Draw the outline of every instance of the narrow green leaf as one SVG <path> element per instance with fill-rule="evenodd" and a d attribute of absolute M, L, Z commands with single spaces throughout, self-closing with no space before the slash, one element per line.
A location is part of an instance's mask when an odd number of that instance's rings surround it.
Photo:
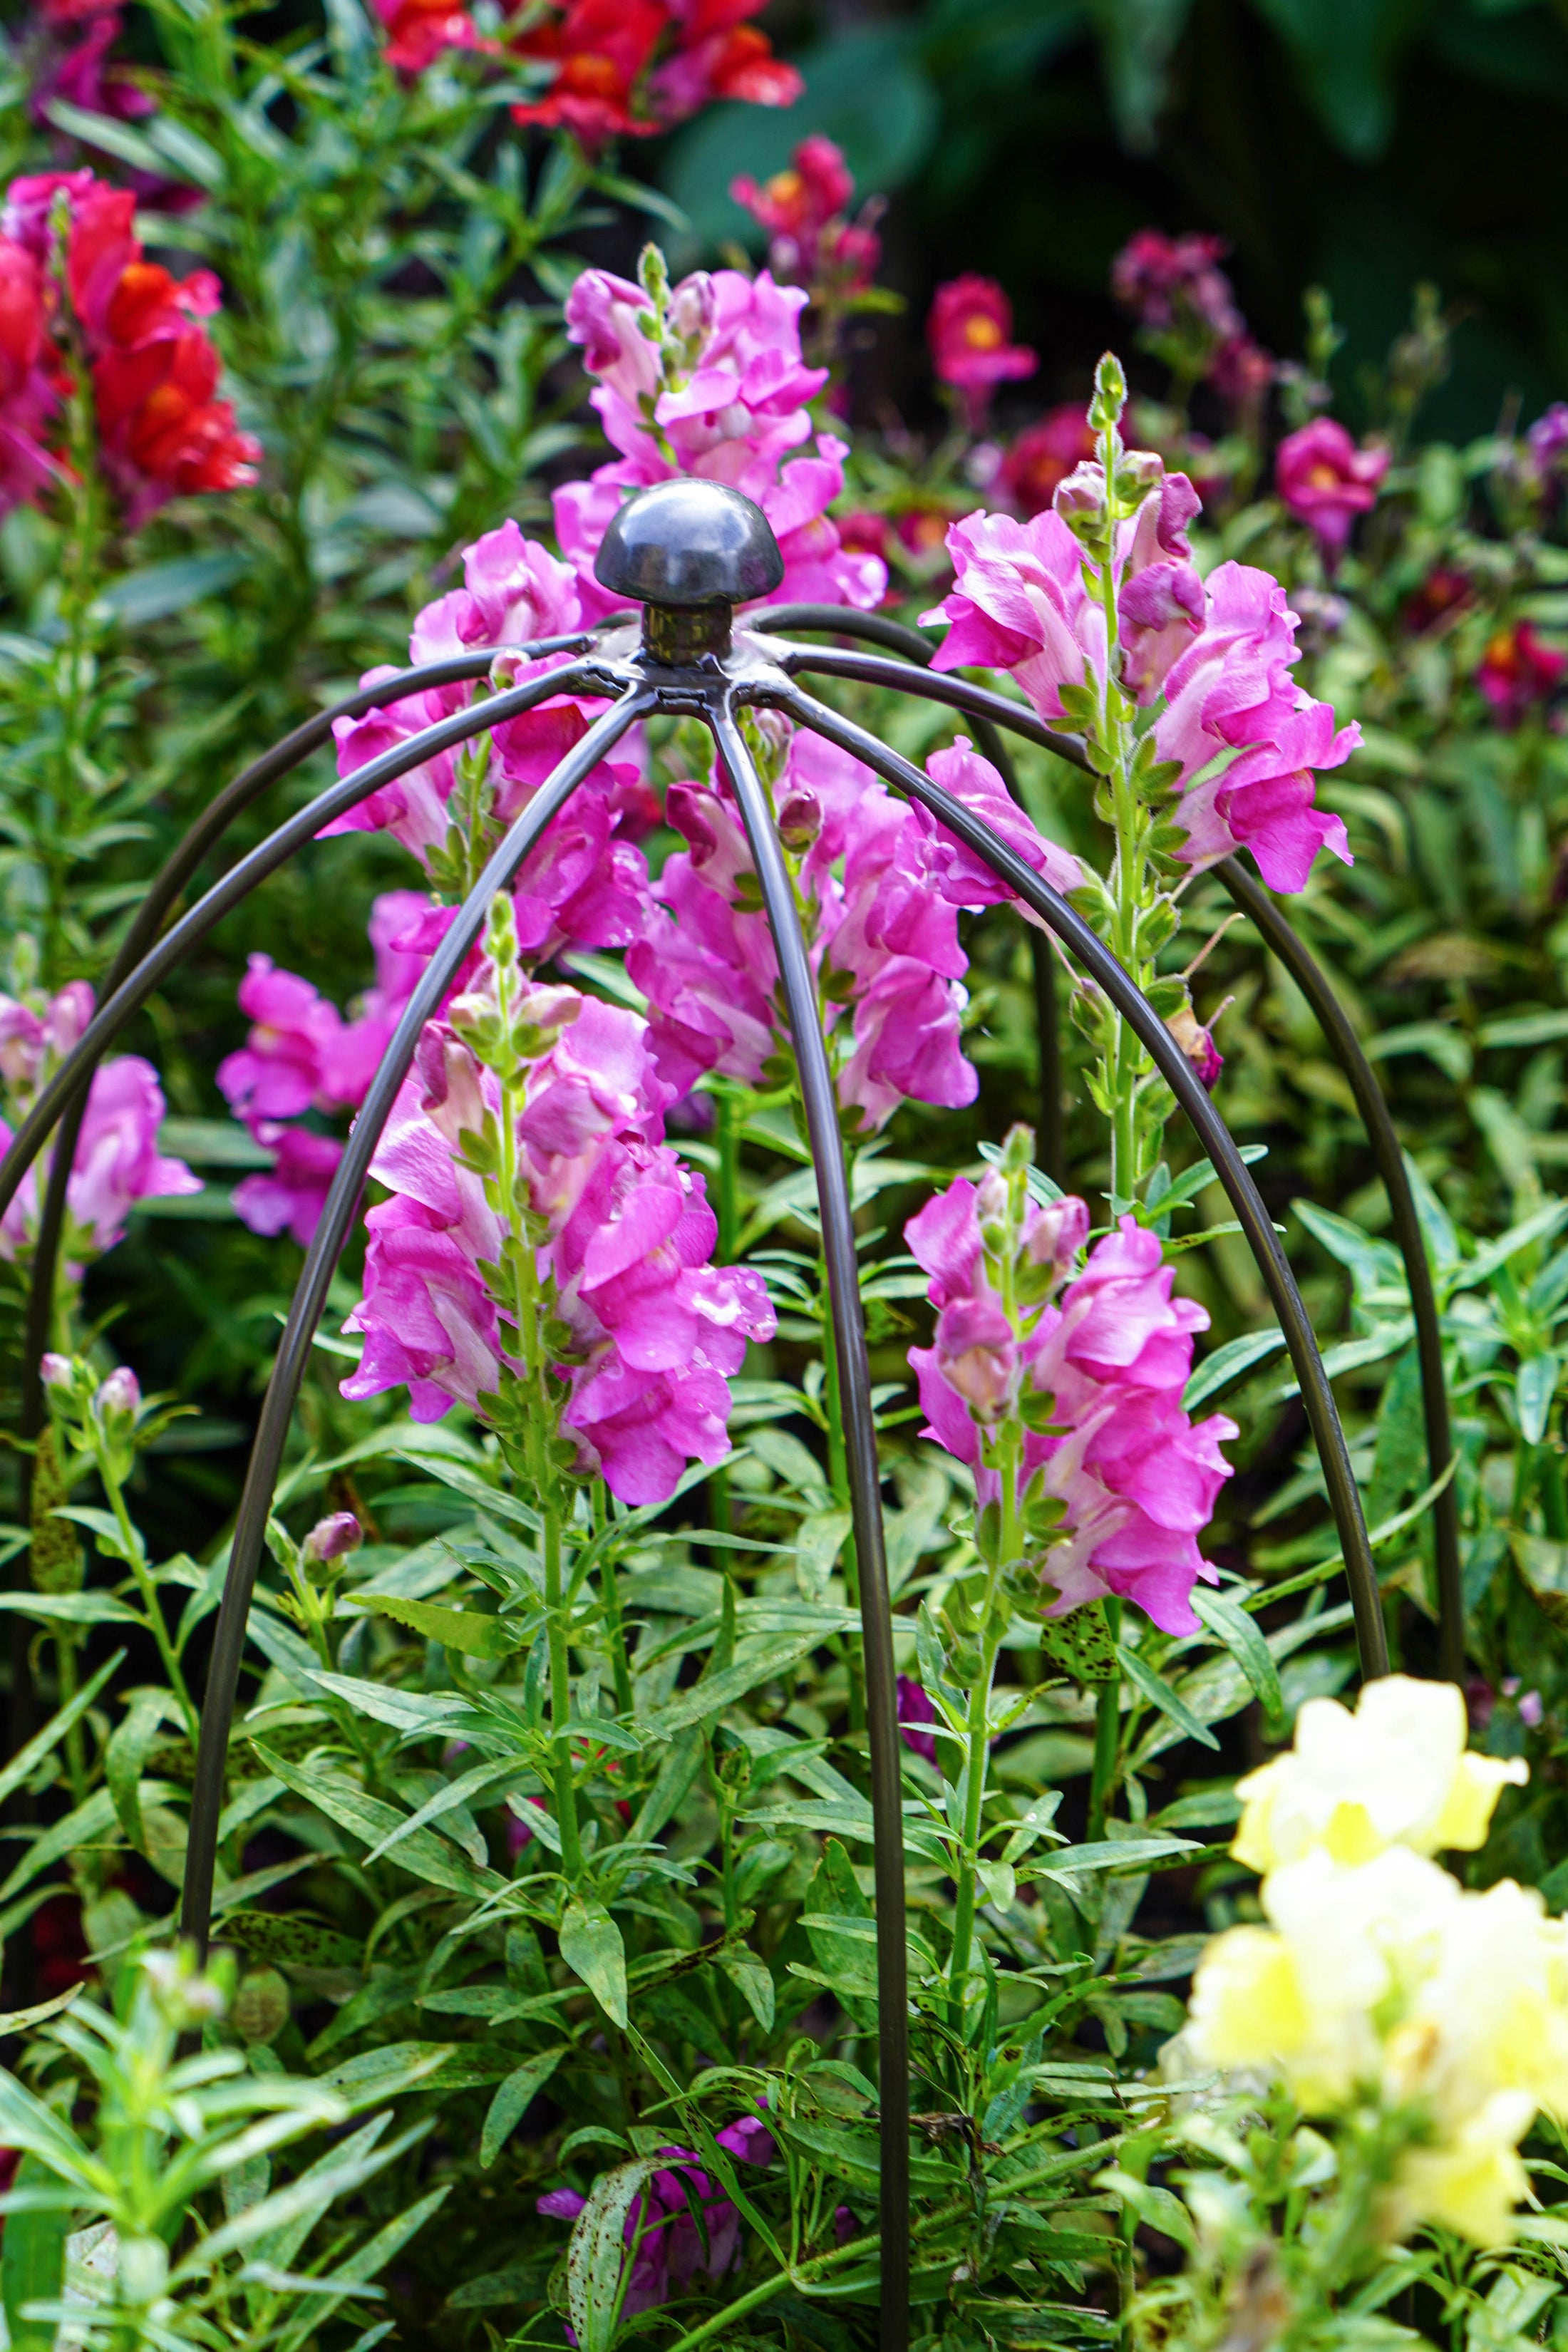
<path fill-rule="evenodd" d="M 481 2168 L 489 2168 L 514 2127 L 567 2053 L 567 2045 L 563 2044 L 524 2061 L 498 2088 L 488 2110 L 481 2134 L 479 2158 Z"/>
<path fill-rule="evenodd" d="M 490 1659 L 506 1657 L 521 1645 L 526 1637 L 519 1621 L 374 1591 L 348 1597 L 351 1601 L 385 1616 L 428 1639 L 467 1655 Z"/>
<path fill-rule="evenodd" d="M 559 1937 L 561 1955 L 575 1975 L 584 1983 L 616 2025 L 625 2028 L 628 2021 L 625 1948 L 620 1930 L 602 1903 L 574 1896 L 565 1908 Z"/>
<path fill-rule="evenodd" d="M 50 2352 L 56 2341 L 55 2321 L 24 2317 L 24 2305 L 56 2303 L 62 2294 L 70 2211 L 66 2207 L 14 2210 L 6 2216 L 0 2248 L 0 2297 L 3 2301 L 11 2352 Z M 56 2179 L 52 2170 L 33 2153 L 25 2157 L 16 2174 L 15 2187 L 19 2190 L 47 2187 Z"/>
<path fill-rule="evenodd" d="M 105 1776 L 121 1828 L 130 1843 L 140 1851 L 145 1851 L 145 1839 L 140 1802 L 140 1784 L 143 1767 L 166 1714 L 174 1706 L 170 1695 L 159 1689 L 142 1689 L 133 1694 L 128 1712 L 110 1739 L 105 1757 Z"/>
<path fill-rule="evenodd" d="M 1123 1643 L 1118 1643 L 1118 1657 L 1123 1674 L 1154 1706 L 1166 1715 L 1186 1736 L 1217 1750 L 1219 1741 L 1180 1696 L 1140 1654 Z"/>
<path fill-rule="evenodd" d="M 0 1769 L 0 1802 L 29 1778 L 36 1768 L 86 1711 L 124 1660 L 126 1653 L 120 1649 L 100 1667 L 64 1707 Z"/>
<path fill-rule="evenodd" d="M 1278 1668 L 1256 1620 L 1229 1595 L 1197 1585 L 1191 1595 L 1194 1613 L 1235 1657 L 1269 1717 L 1278 1717 L 1284 1712 Z"/>
<path fill-rule="evenodd" d="M 570 2318 L 582 2352 L 609 2352 L 615 2337 L 622 2265 L 626 2254 L 625 2224 L 637 2194 L 660 2159 L 646 2157 L 611 2169 L 596 2179 L 574 2224 L 568 2248 L 566 2280 Z"/>

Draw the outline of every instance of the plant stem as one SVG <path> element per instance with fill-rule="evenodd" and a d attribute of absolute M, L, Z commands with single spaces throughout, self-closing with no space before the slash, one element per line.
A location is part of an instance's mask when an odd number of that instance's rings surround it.
<path fill-rule="evenodd" d="M 72 1630 L 63 1626 L 56 1632 L 55 1643 L 59 1703 L 62 1709 L 69 1705 L 76 1693 L 76 1636 Z M 65 1747 L 74 1807 L 85 1803 L 89 1794 L 80 1718 L 67 1730 Z"/>
<path fill-rule="evenodd" d="M 500 1213 L 508 1234 L 503 1248 L 512 1268 L 513 1304 L 522 1370 L 525 1463 L 541 1516 L 550 1684 L 553 1789 L 563 1871 L 570 1880 L 580 1875 L 582 1862 L 570 1742 L 566 1730 L 571 1710 L 570 1664 L 563 1589 L 561 1518 L 556 1481 L 547 1451 L 552 1419 L 543 1353 L 536 1252 L 523 1222 L 526 1213 L 520 1188 L 517 1149 L 520 1079 L 502 1077 L 500 1130 Z M 498 996 L 503 1019 L 510 1026 L 512 971 L 498 962 Z"/>
<path fill-rule="evenodd" d="M 122 1488 L 105 1458 L 100 1456 L 98 1467 L 143 1606 L 148 1629 L 155 1642 L 194 1748 L 199 1737 L 199 1717 L 192 1700 L 163 1612 L 160 1597 L 145 1559 L 144 1547 L 126 1507 Z"/>
<path fill-rule="evenodd" d="M 616 1559 L 607 1552 L 602 1557 L 600 1585 L 618 1713 L 628 1721 L 635 1716 L 635 1697 L 619 1601 Z M 595 1479 L 592 1490 L 592 1506 L 595 1536 L 601 1532 L 605 1522 L 605 1486 L 602 1479 Z"/>
<path fill-rule="evenodd" d="M 1098 1691 L 1088 1832 L 1090 1843 L 1102 1839 L 1109 1808 L 1116 1784 L 1119 1758 L 1121 1722 L 1121 1675 L 1116 1674 L 1100 1685 Z M 1109 1599 L 1105 1606 L 1114 1633 L 1119 1631 L 1120 1603 Z"/>

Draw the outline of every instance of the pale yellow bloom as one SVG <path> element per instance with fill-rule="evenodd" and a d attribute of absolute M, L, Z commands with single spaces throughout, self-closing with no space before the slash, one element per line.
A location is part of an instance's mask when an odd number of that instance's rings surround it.
<path fill-rule="evenodd" d="M 1519 2093 L 1561 2117 L 1568 2116 L 1568 1930 L 1561 1919 L 1548 1919 L 1540 1893 L 1506 1880 L 1482 1894 L 1466 1894 L 1445 1920 L 1435 1965 L 1414 1990 L 1398 2036 L 1390 2036 L 1387 2055 L 1389 2087 L 1396 2095 L 1402 2084 L 1428 2100 L 1444 2121 L 1458 2123 L 1500 2092 Z"/>
<path fill-rule="evenodd" d="M 1463 1696 L 1454 1685 L 1394 1675 L 1364 1685 L 1354 1715 L 1332 1699 L 1309 1700 L 1299 1711 L 1294 1747 L 1237 1784 L 1246 1806 L 1231 1852 L 1251 1867 L 1267 1874 L 1320 1850 L 1337 1864 L 1352 1869 L 1396 1845 L 1427 1855 L 1446 1847 L 1473 1849 L 1483 1843 L 1501 1786 L 1529 1778 L 1523 1760 L 1493 1759 L 1466 1752 L 1467 1724 Z"/>
<path fill-rule="evenodd" d="M 1412 2147 L 1401 2162 L 1384 2226 L 1390 2238 L 1405 2237 L 1418 2222 L 1428 2221 L 1443 2225 L 1486 2247 L 1502 2246 L 1513 2236 L 1513 2210 L 1527 2190 L 1528 2178 L 1516 2148 L 1533 2116 L 1532 2103 L 1523 2093 L 1499 2093 L 1435 2146 Z"/>

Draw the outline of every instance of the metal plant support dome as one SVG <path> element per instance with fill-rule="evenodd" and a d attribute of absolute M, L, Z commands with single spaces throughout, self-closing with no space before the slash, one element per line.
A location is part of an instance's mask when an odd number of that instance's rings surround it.
<path fill-rule="evenodd" d="M 420 762 L 563 692 L 609 703 L 517 817 L 468 894 L 406 1005 L 352 1130 L 296 1287 L 249 1456 L 208 1670 L 189 1829 L 181 1928 L 204 1948 L 208 1934 L 226 1755 L 251 1599 L 292 1413 L 334 1269 L 357 1211 L 370 1164 L 426 1022 L 435 1016 L 482 929 L 488 908 L 581 782 L 633 723 L 657 713 L 697 718 L 711 733 L 743 821 L 778 960 L 813 1153 L 840 1383 L 863 1623 L 874 1840 L 880 2117 L 881 2346 L 888 2352 L 908 2346 L 910 2240 L 907 1958 L 895 1668 L 867 1346 L 837 1107 L 807 952 L 770 804 L 737 720 L 744 709 L 773 709 L 846 751 L 931 814 L 990 867 L 1103 992 L 1148 1052 L 1212 1161 L 1265 1281 L 1293 1363 L 1323 1472 L 1351 1594 L 1363 1675 L 1387 1672 L 1384 1619 L 1367 1531 L 1339 1414 L 1297 1284 L 1246 1162 L 1184 1051 L 1120 963 L 1079 914 L 986 824 L 905 758 L 804 690 L 803 676 L 857 679 L 940 702 L 967 719 L 1011 788 L 1003 730 L 1084 767 L 1083 748 L 1005 695 L 929 668 L 930 642 L 887 617 L 803 604 L 732 615 L 779 585 L 784 562 L 765 516 L 735 490 L 683 478 L 639 493 L 613 520 L 595 566 L 603 585 L 642 606 L 641 627 L 620 616 L 581 633 L 474 653 L 393 675 L 311 719 L 242 772 L 207 807 L 151 885 L 106 979 L 106 1000 L 17 1132 L 0 1167 L 0 1214 L 57 1127 L 59 1137 L 41 1211 L 26 1330 L 24 1430 L 36 1435 L 44 1417 L 38 1363 L 47 1343 L 70 1161 L 94 1068 L 148 997 L 229 912 L 337 817 Z M 1462 1600 L 1448 1419 L 1436 1307 L 1413 1192 L 1381 1089 L 1328 980 L 1264 889 L 1229 858 L 1217 876 L 1301 988 L 1352 1087 L 1386 1190 L 1409 1283 L 1423 1379 L 1444 1675 L 1462 1676 Z M 330 740 L 333 723 L 442 685 L 483 680 L 499 653 L 559 665 L 439 720 L 329 787 L 247 853 L 160 938 L 161 928 L 205 858 L 261 793 Z M 1036 992 L 1051 1033 L 1041 1036 L 1047 1164 L 1059 1131 L 1051 942 L 1041 938 Z M 829 634 L 886 648 L 873 652 L 810 646 L 790 633 Z"/>

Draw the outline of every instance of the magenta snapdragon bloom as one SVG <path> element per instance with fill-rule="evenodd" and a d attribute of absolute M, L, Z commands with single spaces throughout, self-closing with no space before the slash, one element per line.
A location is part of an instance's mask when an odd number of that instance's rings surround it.
<path fill-rule="evenodd" d="M 561 1426 L 575 1440 L 581 1473 L 602 1475 L 619 1498 L 636 1505 L 667 1498 L 691 1459 L 716 1463 L 728 1449 L 729 1380 L 740 1370 L 748 1342 L 771 1338 L 775 1318 L 758 1276 L 710 1264 L 718 1227 L 697 1176 L 661 1140 L 670 1087 L 660 1078 L 639 1016 L 569 990 L 533 989 L 524 1015 L 560 1034 L 531 1066 L 515 1132 L 531 1209 L 544 1223 L 538 1265 L 568 1340 L 560 1369 L 570 1383 Z M 485 1279 L 501 1255 L 502 1230 L 479 1179 L 455 1154 L 462 1138 L 500 1110 L 500 1087 L 452 1026 L 430 1024 L 371 1168 L 394 1196 L 369 1212 L 364 1295 L 345 1328 L 365 1334 L 361 1367 L 342 1385 L 350 1398 L 405 1385 L 416 1420 L 438 1419 L 458 1401 L 482 1412 L 514 1343 Z"/>
<path fill-rule="evenodd" d="M 944 620 L 949 631 L 932 663 L 940 670 L 973 665 L 1010 668 L 1042 717 L 1052 722 L 1064 718 L 1059 688 L 1104 680 L 1105 616 L 1083 582 L 1083 550 L 1064 518 L 1066 511 L 1103 500 L 1103 471 L 1093 459 L 1081 462 L 1055 488 L 1054 508 L 1020 523 L 1009 516 L 977 514 L 952 527 L 946 540 L 956 571 L 953 589 L 923 620 Z M 1115 563 L 1123 682 L 1141 702 L 1151 702 L 1177 656 L 1204 625 L 1204 593 L 1185 532 L 1201 502 L 1185 475 L 1163 476 L 1117 532 Z"/>
<path fill-rule="evenodd" d="M 933 1346 L 909 1351 L 929 1425 L 923 1433 L 973 1468 L 981 1507 L 1000 1497 L 1001 1475 L 982 1459 L 982 1433 L 1016 1413 L 1025 1387 L 1052 1396 L 1053 1434 L 1022 1431 L 1023 1477 L 1063 1507 L 1057 1538 L 1037 1556 L 1039 1581 L 1054 1594 L 1044 1612 L 1052 1618 L 1109 1593 L 1134 1601 L 1162 1630 L 1179 1634 L 1198 1630 L 1189 1597 L 1194 1580 L 1215 1580 L 1195 1541 L 1230 1471 L 1218 1447 L 1237 1428 L 1222 1414 L 1194 1425 L 1180 1402 L 1191 1368 L 1193 1335 L 1209 1321 L 1196 1303 L 1174 1298 L 1160 1241 L 1128 1216 L 1092 1249 L 1081 1272 L 1032 1317 L 1015 1326 L 990 1278 L 982 1241 L 982 1217 L 993 1213 L 984 1190 L 961 1179 L 906 1224 L 906 1240 L 931 1279 L 929 1296 L 940 1310 Z M 1089 1230 L 1086 1204 L 1072 1197 L 1027 1209 L 1020 1246 L 1024 1260 L 1066 1276 Z"/>
<path fill-rule="evenodd" d="M 1115 299 L 1136 317 L 1145 330 L 1161 335 L 1181 326 L 1196 327 L 1216 341 L 1240 336 L 1245 328 L 1228 278 L 1217 265 L 1229 250 L 1224 238 L 1192 232 L 1172 239 L 1158 229 L 1147 228 L 1135 233 L 1113 261 L 1110 282 Z"/>
<path fill-rule="evenodd" d="M 668 2303 L 671 2294 L 685 2294 L 700 2272 L 717 2281 L 733 2266 L 739 2252 L 740 2216 L 736 2206 L 706 2174 L 695 2151 L 673 2146 L 658 2150 L 670 2163 L 654 2173 L 627 2212 L 623 2232 L 625 2245 L 637 2248 L 621 2307 L 625 2317 Z M 739 2161 L 762 2167 L 771 2163 L 778 2151 L 773 2136 L 760 2117 L 747 2115 L 715 2134 L 717 2143 Z M 544 2217 L 572 2221 L 583 2210 L 587 2199 L 571 2189 L 546 2191 L 536 2200 L 536 2210 Z M 707 2240 L 706 2252 L 689 2207 L 693 2197 L 701 2206 Z"/>
<path fill-rule="evenodd" d="M 1534 709 L 1539 709 L 1558 689 L 1568 668 L 1568 655 L 1543 640 L 1530 622 L 1521 621 L 1496 631 L 1489 640 L 1475 675 L 1476 682 L 1503 728 L 1516 727 Z"/>
<path fill-rule="evenodd" d="M 576 897 L 555 941 L 598 947 L 623 945 L 634 932 L 646 885 L 646 867 L 630 837 L 647 829 L 650 814 L 638 765 L 623 758 L 596 766 L 522 868 L 518 892 L 556 910 Z M 485 646 L 510 646 L 577 631 L 588 616 L 575 572 L 508 521 L 464 551 L 464 583 L 422 609 L 410 634 L 410 660 L 416 665 L 446 659 Z M 562 697 L 501 723 L 490 737 L 489 778 L 494 822 L 509 824 L 584 733 L 599 706 Z M 354 831 L 388 831 L 424 865 L 447 844 L 449 803 L 458 775 L 457 753 L 445 752 L 419 764 L 322 828 L 323 836 Z M 340 775 L 347 776 L 437 721 L 472 705 L 476 688 L 461 684 L 431 689 L 334 725 Z M 496 665 L 496 682 L 510 686 L 547 673 L 552 662 L 502 655 Z M 614 912 L 606 915 L 603 888 L 583 892 L 596 868 L 608 864 Z M 396 673 L 384 665 L 363 674 L 362 685 L 377 684 Z M 432 950 L 439 933 L 426 939 L 423 952 Z"/>
<path fill-rule="evenodd" d="M 1301 890 L 1320 847 L 1352 863 L 1342 819 L 1314 805 L 1315 772 L 1341 765 L 1362 740 L 1358 724 L 1336 730 L 1331 706 L 1314 699 L 1292 679 L 1297 621 L 1277 580 L 1256 568 L 1229 562 L 1217 567 L 1205 583 L 1206 625 L 1163 681 L 1166 707 L 1154 728 L 1159 756 L 1179 762 L 1181 800 L 1174 813 L 1188 836 L 1178 856 L 1193 871 L 1202 870 L 1242 845 L 1251 849 L 1267 885 L 1282 892 Z M 1215 764 L 1227 751 L 1236 755 L 1221 769 Z"/>
<path fill-rule="evenodd" d="M 1330 417 L 1319 417 L 1285 438 L 1276 455 L 1276 488 L 1289 513 L 1310 526 L 1331 564 L 1343 554 L 1355 518 L 1374 507 L 1380 486 L 1392 460 L 1387 448 L 1357 446 L 1344 426 Z"/>
<path fill-rule="evenodd" d="M 937 1759 L 937 1743 L 934 1735 L 925 1727 L 940 1720 L 936 1706 L 919 1681 L 901 1673 L 897 1678 L 897 1718 L 901 1740 L 912 1751 L 934 1765 Z"/>
<path fill-rule="evenodd" d="M 778 286 L 765 270 L 754 281 L 733 270 L 693 274 L 671 290 L 664 349 L 641 331 L 654 307 L 641 287 L 601 270 L 588 270 L 576 280 L 565 308 L 568 334 L 583 348 L 584 366 L 599 382 L 591 398 L 618 459 L 553 493 L 554 522 L 563 554 L 575 570 L 584 618 L 596 618 L 616 608 L 592 573 L 604 531 L 628 491 L 686 473 L 737 487 L 763 507 L 778 540 L 786 568 L 778 596 L 874 607 L 886 592 L 887 569 L 877 556 L 844 548 L 827 509 L 843 490 L 847 444 L 821 434 L 812 453 L 813 423 L 807 404 L 826 383 L 826 370 L 807 367 L 800 349 L 800 314 L 809 298 L 803 288 Z"/>
<path fill-rule="evenodd" d="M 994 388 L 1003 382 L 1022 380 L 1035 373 L 1039 360 L 1033 348 L 1011 342 L 1013 318 L 1011 301 L 999 283 L 972 272 L 937 287 L 925 329 L 934 371 L 940 380 L 963 394 L 972 431 L 981 431 Z"/>
<path fill-rule="evenodd" d="M 230 1199 L 236 1213 L 251 1232 L 269 1237 L 287 1231 L 301 1247 L 308 1247 L 314 1235 L 344 1146 L 336 1139 L 303 1127 L 263 1121 L 252 1128 L 256 1140 L 276 1151 L 273 1168 L 246 1176 L 235 1188 Z"/>
<path fill-rule="evenodd" d="M 799 857 L 799 885 L 808 903 L 809 947 L 838 1071 L 839 1100 L 876 1130 L 905 1097 L 956 1108 L 974 1099 L 978 1078 L 961 1051 L 966 957 L 958 935 L 957 910 L 991 906 L 1010 896 L 985 867 L 921 808 L 901 803 L 850 755 L 805 733 L 794 735 L 774 794 L 783 835 Z M 666 814 L 690 846 L 666 860 L 646 937 L 628 954 L 628 972 L 647 997 L 661 1074 L 684 1096 L 705 1070 L 758 1084 L 771 1054 L 786 1048 L 771 931 L 758 908 L 754 870 L 736 808 L 725 790 L 691 783 L 670 787 Z M 996 772 L 963 740 L 931 761 L 932 777 L 994 824 L 1025 860 L 1065 891 L 1082 882 L 1079 861 L 1044 838 L 1008 796 Z"/>
<path fill-rule="evenodd" d="M 166 1108 L 157 1072 L 140 1056 L 121 1056 L 101 1063 L 93 1076 L 67 1188 L 69 1246 L 78 1256 L 101 1255 L 123 1238 L 128 1213 L 141 1200 L 201 1192 L 202 1182 L 183 1161 L 158 1150 L 158 1137 Z M 88 1025 L 94 1009 L 93 991 L 79 980 L 33 1005 L 0 993 L 0 1153 L 11 1144 L 14 1120 L 20 1119 Z M 40 1211 L 41 1189 L 53 1153 L 46 1153 L 27 1172 L 0 1222 L 0 1257 L 12 1262 L 32 1246 Z"/>
<path fill-rule="evenodd" d="M 1058 513 L 1047 509 L 1023 523 L 1007 515 L 979 512 L 952 526 L 946 541 L 954 567 L 954 585 L 940 604 L 921 616 L 923 622 L 943 621 L 948 631 L 931 665 L 942 671 L 970 666 L 1010 669 L 1043 719 L 1058 724 L 1066 719 L 1059 688 L 1104 679 L 1106 656 L 1104 613 L 1084 586 L 1082 548 Z"/>

